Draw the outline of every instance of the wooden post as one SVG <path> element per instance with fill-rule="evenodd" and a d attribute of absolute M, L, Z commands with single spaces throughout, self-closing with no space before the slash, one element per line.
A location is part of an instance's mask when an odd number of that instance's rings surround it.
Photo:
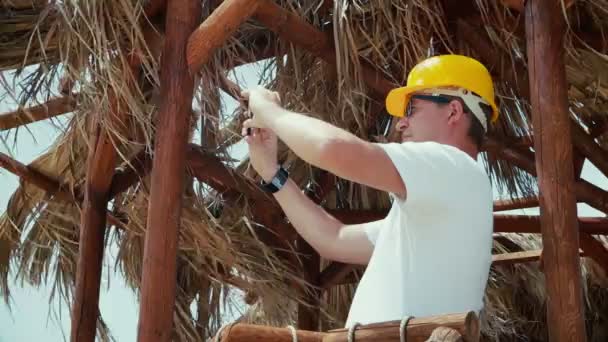
<path fill-rule="evenodd" d="M 339 262 L 332 262 L 320 273 L 318 282 L 320 287 L 323 289 L 327 289 L 331 287 L 341 283 L 343 279 L 353 272 L 359 266 L 352 264 L 347 264 Z"/>
<path fill-rule="evenodd" d="M 161 67 L 161 102 L 159 112 L 158 130 L 151 179 L 151 189 L 145 241 L 138 330 L 138 342 L 170 341 L 173 327 L 174 304 L 175 306 L 177 249 L 186 160 L 186 149 L 188 141 L 194 84 L 194 76 L 188 69 L 186 58 L 187 39 L 194 30 L 201 15 L 201 2 L 196 0 L 181 1 L 169 0 L 167 4 L 166 19 L 166 37 Z"/>
<path fill-rule="evenodd" d="M 320 291 L 317 289 L 320 270 L 320 255 L 302 238 L 298 236 L 297 246 L 299 255 L 302 255 L 303 267 L 305 277 L 309 283 L 315 287 L 306 292 L 304 297 L 308 305 L 300 304 L 298 306 L 298 317 L 297 328 L 303 330 L 318 331 L 319 327 L 320 309 Z"/>
<path fill-rule="evenodd" d="M 298 328 L 306 330 L 316 331 L 319 329 L 320 317 L 320 312 L 321 292 L 319 288 L 321 278 L 320 275 L 320 256 L 316 250 L 304 239 L 298 235 L 297 244 L 299 254 L 303 256 L 303 268 L 304 274 L 308 282 L 315 287 L 306 292 L 304 297 L 308 305 L 298 304 Z M 319 205 L 330 191 L 335 185 L 337 180 L 335 176 L 330 173 L 322 170 L 319 175 L 319 182 L 317 188 L 311 188 L 307 189 L 306 194 L 312 201 Z"/>
<path fill-rule="evenodd" d="M 536 167 L 538 176 L 543 247 L 544 271 L 546 277 L 547 297 L 547 321 L 550 341 L 585 341 L 584 308 L 582 298 L 582 285 L 579 255 L 579 243 L 576 201 L 575 197 L 572 149 L 571 139 L 563 139 L 571 136 L 571 132 L 567 100 L 568 96 L 565 72 L 563 39 L 565 31 L 565 22 L 560 2 L 553 0 L 535 0 L 525 2 L 525 12 L 527 47 L 530 89 L 536 157 Z"/>
<path fill-rule="evenodd" d="M 91 134 L 90 150 L 87 159 L 87 172 L 84 186 L 85 194 L 82 206 L 80 238 L 75 291 L 72 311 L 71 342 L 93 342 L 95 338 L 95 333 L 99 311 L 98 305 L 102 266 L 105 229 L 107 213 L 107 202 L 109 198 L 109 192 L 116 162 L 116 152 L 108 132 L 100 129 L 96 117 Z M 110 93 L 110 111 L 109 115 L 121 125 L 121 121 L 126 119 L 126 115 L 118 97 L 115 93 Z M 128 82 L 133 82 L 142 62 L 133 54 L 129 59 L 129 72 L 133 75 L 127 75 Z M 151 0 L 143 11 L 148 16 L 154 16 L 159 8 L 158 4 L 165 0 Z M 120 224 L 117 219 L 113 224 Z"/>
<path fill-rule="evenodd" d="M 107 203 L 117 155 L 108 132 L 99 127 L 99 118 L 95 117 L 92 126 L 90 148 L 87 160 L 87 169 L 84 187 L 84 199 L 82 205 L 81 224 L 76 281 L 76 286 L 72 311 L 71 342 L 94 342 L 99 309 L 98 304 L 101 276 L 107 209 Z M 119 99 L 115 94 L 110 94 L 111 112 L 110 115 L 117 120 L 124 120 L 125 114 Z M 138 58 L 132 58 L 129 63 L 131 73 L 135 75 L 139 69 L 139 62 Z M 135 76 L 128 79 L 133 80 Z"/>

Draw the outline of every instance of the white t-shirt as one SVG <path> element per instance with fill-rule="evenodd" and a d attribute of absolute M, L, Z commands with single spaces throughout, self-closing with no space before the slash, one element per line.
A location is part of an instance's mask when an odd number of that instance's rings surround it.
<path fill-rule="evenodd" d="M 393 162 L 405 183 L 407 196 L 404 201 L 391 194 L 393 203 L 389 213 L 385 219 L 366 225 L 366 232 L 374 247 L 373 253 L 355 294 L 346 324 L 348 328 L 355 322 L 367 324 L 401 319 L 406 316 L 417 317 L 482 310 L 483 298 L 490 269 L 493 226 L 493 198 L 489 179 L 482 166 L 464 152 L 452 146 L 431 142 L 406 142 L 402 143 L 380 144 Z"/>

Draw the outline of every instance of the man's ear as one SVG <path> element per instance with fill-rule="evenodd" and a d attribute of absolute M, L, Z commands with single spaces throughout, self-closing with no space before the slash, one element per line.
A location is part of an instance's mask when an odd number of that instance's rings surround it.
<path fill-rule="evenodd" d="M 458 122 L 464 118 L 465 114 L 463 106 L 461 102 L 457 100 L 454 100 L 449 103 L 450 114 L 449 116 L 448 123 L 452 124 Z"/>

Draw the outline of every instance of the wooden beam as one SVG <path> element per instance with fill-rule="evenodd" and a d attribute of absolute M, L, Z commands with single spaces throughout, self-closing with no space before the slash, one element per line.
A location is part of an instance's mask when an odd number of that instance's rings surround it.
<path fill-rule="evenodd" d="M 341 284 L 344 279 L 354 270 L 358 268 L 363 266 L 338 262 L 332 262 L 320 273 L 318 282 L 320 287 L 324 289 L 327 289 L 336 285 Z"/>
<path fill-rule="evenodd" d="M 608 192 L 582 179 L 574 182 L 574 188 L 576 195 L 578 201 L 584 202 L 596 209 L 608 213 Z M 537 176 L 536 168 L 534 165 L 534 160 L 525 155 L 523 152 L 505 146 L 501 143 L 491 138 L 487 138 L 494 141 L 490 142 L 498 146 L 497 152 L 500 157 L 510 162 L 534 176 Z M 533 157 L 534 153 L 530 152 Z"/>
<path fill-rule="evenodd" d="M 608 251 L 605 245 L 590 234 L 586 233 L 580 233 L 580 246 L 584 253 L 595 261 L 606 273 L 608 276 Z"/>
<path fill-rule="evenodd" d="M 458 18 L 457 27 L 459 38 L 463 40 L 477 53 L 484 64 L 490 71 L 500 76 L 501 81 L 505 81 L 515 89 L 519 91 L 520 95 L 525 99 L 529 99 L 529 85 L 525 70 L 516 70 L 508 63 L 502 63 L 501 54 L 496 51 L 492 44 L 488 40 L 486 35 L 481 33 L 480 29 L 467 20 Z"/>
<path fill-rule="evenodd" d="M 504 141 L 503 144 L 504 145 L 517 150 L 526 150 L 533 146 L 533 138 L 529 136 L 525 136 L 508 141 Z M 491 137 L 488 139 L 484 140 L 483 144 L 480 151 L 489 151 L 496 152 L 500 146 L 495 145 L 496 139 Z"/>
<path fill-rule="evenodd" d="M 30 183 L 47 192 L 55 200 L 73 203 L 80 205 L 82 198 L 79 198 L 78 191 L 73 192 L 69 192 L 69 186 L 63 184 L 57 180 L 45 175 L 28 165 L 23 164 L 18 161 L 11 158 L 5 154 L 0 153 L 0 167 L 4 168 L 8 171 L 19 177 L 22 182 Z M 118 228 L 124 229 L 124 223 L 109 212 L 106 212 L 106 218 L 108 223 L 114 225 Z"/>
<path fill-rule="evenodd" d="M 502 215 L 494 214 L 494 233 L 540 233 L 541 218 L 539 216 L 519 215 Z M 608 235 L 608 219 L 604 218 L 590 217 L 580 217 L 578 220 L 578 226 L 581 233 L 585 233 L 597 235 Z"/>
<path fill-rule="evenodd" d="M 30 183 L 46 191 L 51 196 L 59 200 L 70 201 L 75 198 L 67 191 L 68 187 L 63 185 L 38 171 L 31 166 L 25 165 L 3 153 L 0 152 L 0 166 L 10 172 L 20 177 L 20 180 L 24 182 Z"/>
<path fill-rule="evenodd" d="M 458 23 L 458 29 L 462 38 L 479 53 L 481 58 L 488 66 L 491 70 L 495 70 L 502 79 L 506 81 L 519 91 L 520 95 L 527 100 L 530 98 L 530 84 L 525 67 L 517 63 L 513 66 L 502 63 L 501 59 L 484 36 L 474 27 L 469 23 L 461 19 Z M 582 153 L 586 157 L 601 171 L 608 176 L 608 161 L 607 152 L 594 142 L 594 138 L 585 132 L 576 121 L 570 120 L 572 140 L 578 152 Z M 491 139 L 484 145 L 486 150 L 495 150 L 496 148 Z M 510 143 L 506 145 L 516 150 L 523 146 Z M 528 141 L 532 142 L 530 138 Z"/>
<path fill-rule="evenodd" d="M 537 196 L 533 196 L 531 197 L 522 198 L 510 200 L 498 200 L 494 201 L 493 208 L 494 212 L 510 210 L 519 209 L 539 207 L 539 200 Z"/>
<path fill-rule="evenodd" d="M 15 111 L 6 113 L 0 114 L 0 131 L 7 130 L 31 123 L 43 120 L 65 114 L 74 110 L 76 102 L 75 98 L 71 96 L 60 97 L 54 98 L 43 104 L 19 109 Z"/>
<path fill-rule="evenodd" d="M 534 250 L 530 251 L 515 252 L 509 253 L 496 254 L 492 256 L 492 265 L 501 265 L 519 263 L 534 261 L 538 261 L 542 251 L 540 250 Z"/>
<path fill-rule="evenodd" d="M 510 215 L 494 214 L 494 233 L 540 233 L 540 216 L 526 215 Z M 384 219 L 389 212 L 385 210 L 338 210 L 326 209 L 329 213 L 342 222 L 348 224 L 358 224 Z M 578 220 L 578 225 L 581 232 L 596 235 L 608 235 L 608 218 L 598 217 L 580 217 Z"/>
<path fill-rule="evenodd" d="M 145 177 L 152 170 L 152 161 L 147 150 L 144 148 L 137 154 L 126 164 L 124 169 L 115 173 L 112 180 L 108 197 L 113 198 L 117 195 L 125 191 L 130 187 Z"/>
<path fill-rule="evenodd" d="M 329 35 L 325 34 L 308 23 L 298 16 L 282 8 L 271 0 L 259 0 L 259 6 L 254 16 L 254 18 L 260 22 L 283 39 L 301 47 L 330 64 L 335 66 L 335 49 Z M 387 95 L 389 91 L 397 86 L 388 80 L 378 71 L 371 65 L 364 60 L 360 60 L 362 77 L 365 82 L 376 97 L 383 99 Z"/>
<path fill-rule="evenodd" d="M 144 7 L 144 13 L 146 17 L 150 18 L 155 16 L 163 11 L 166 7 L 166 0 L 148 0 L 145 6 Z"/>
<path fill-rule="evenodd" d="M 500 0 L 504 6 L 516 10 L 520 12 L 524 12 L 524 4 L 525 0 Z M 574 2 L 574 0 L 563 0 L 566 9 L 570 7 Z M 559 3 L 561 8 L 561 0 L 553 0 L 555 1 Z"/>
<path fill-rule="evenodd" d="M 254 0 L 225 0 L 213 12 L 192 34 L 188 40 L 187 53 L 187 61 L 191 72 L 195 73 L 205 64 L 215 51 L 219 47 L 238 29 L 240 25 L 250 18 L 257 9 L 258 1 Z"/>
<path fill-rule="evenodd" d="M 187 164 L 188 171 L 200 181 L 206 183 L 214 182 L 218 186 L 220 191 L 224 190 L 237 191 L 254 201 L 259 202 L 267 206 L 267 210 L 280 210 L 278 203 L 268 194 L 262 191 L 256 183 L 224 165 L 218 157 L 212 154 L 207 153 L 198 146 L 193 144 L 189 144 L 186 149 L 188 163 Z"/>
<path fill-rule="evenodd" d="M 576 148 L 606 176 L 608 176 L 608 152 L 599 146 L 590 135 L 586 133 L 578 123 L 571 121 L 571 129 L 574 145 L 575 143 Z"/>
<path fill-rule="evenodd" d="M 534 136 L 535 136 L 536 166 L 538 175 L 544 267 L 547 291 L 547 322 L 550 341 L 586 341 L 581 273 L 578 249 L 579 245 L 579 234 L 576 228 L 577 214 L 571 139 L 563 139 L 571 136 L 563 41 L 566 26 L 560 3 L 554 0 L 537 0 L 525 2 L 525 19 L 528 65 Z"/>
<path fill-rule="evenodd" d="M 529 262 L 542 262 L 542 250 L 530 250 L 526 251 L 512 252 L 507 253 L 495 254 L 492 255 L 492 266 L 503 266 Z M 338 262 L 333 262 L 323 271 L 328 270 L 328 276 L 330 276 L 329 272 L 340 274 L 340 277 L 333 279 L 331 283 L 327 283 L 327 286 L 323 286 L 322 289 L 327 289 L 337 285 L 351 284 L 357 282 L 356 278 L 351 276 L 353 274 L 352 271 L 356 270 L 365 271 L 365 266 L 362 265 L 346 264 Z M 590 256 L 585 251 L 580 256 Z"/>

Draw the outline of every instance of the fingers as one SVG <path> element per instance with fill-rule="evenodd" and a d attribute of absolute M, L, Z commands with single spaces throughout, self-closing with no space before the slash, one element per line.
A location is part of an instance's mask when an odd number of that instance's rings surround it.
<path fill-rule="evenodd" d="M 279 105 L 281 103 L 281 99 L 279 93 L 274 91 L 269 90 L 263 87 L 258 85 L 249 89 L 245 89 L 241 91 L 241 96 L 245 101 L 249 101 L 250 96 L 254 92 L 258 92 L 258 94 L 263 94 L 263 96 L 267 99 L 276 101 Z"/>

